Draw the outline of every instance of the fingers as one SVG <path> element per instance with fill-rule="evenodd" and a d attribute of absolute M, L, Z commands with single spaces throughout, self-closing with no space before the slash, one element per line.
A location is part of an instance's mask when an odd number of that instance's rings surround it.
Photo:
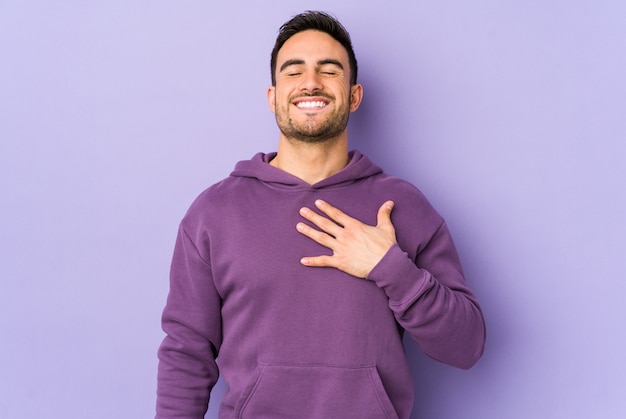
<path fill-rule="evenodd" d="M 329 218 L 333 220 L 337 223 L 342 226 L 346 226 L 350 221 L 354 219 L 335 207 L 320 199 L 315 201 L 316 207 L 326 214 Z"/>
<path fill-rule="evenodd" d="M 372 269 L 396 241 L 395 230 L 391 220 L 391 213 L 394 207 L 394 201 L 387 201 L 378 209 L 376 226 L 366 224 L 350 216 L 322 200 L 316 200 L 315 205 L 323 214 L 318 213 L 306 207 L 300 209 L 300 215 L 310 223 L 301 222 L 297 223 L 296 228 L 300 233 L 332 251 L 332 255 L 309 256 L 303 257 L 300 261 L 303 265 L 313 267 L 333 267 L 359 278 L 365 278 Z"/>
<path fill-rule="evenodd" d="M 349 216 L 342 211 L 322 200 L 315 200 L 316 207 L 326 214 L 329 218 L 324 217 L 305 207 L 300 210 L 301 216 L 310 221 L 323 231 L 335 237 L 340 233 L 341 229 L 358 220 Z M 379 227 L 394 228 L 391 219 L 391 213 L 394 207 L 394 201 L 386 201 L 379 209 L 377 215 L 377 224 Z"/>
<path fill-rule="evenodd" d="M 377 216 L 377 225 L 380 227 L 384 227 L 393 226 L 391 219 L 391 213 L 393 209 L 394 205 L 394 201 L 387 201 L 379 208 Z"/>
<path fill-rule="evenodd" d="M 321 230 L 335 237 L 337 236 L 344 225 L 346 216 L 345 214 L 326 203 L 322 201 L 318 200 L 315 205 L 331 218 L 324 217 L 305 207 L 300 209 L 300 215 L 317 226 Z M 344 219 L 344 223 L 343 223 L 337 218 Z"/>
<path fill-rule="evenodd" d="M 333 258 L 328 256 L 319 256 L 315 257 L 303 257 L 300 261 L 300 263 L 306 266 L 313 267 L 336 267 L 334 264 Z"/>
<path fill-rule="evenodd" d="M 296 226 L 297 231 L 309 238 L 326 247 L 331 247 L 331 241 L 333 238 L 332 236 L 323 231 L 320 231 L 311 227 L 304 223 L 298 223 Z"/>

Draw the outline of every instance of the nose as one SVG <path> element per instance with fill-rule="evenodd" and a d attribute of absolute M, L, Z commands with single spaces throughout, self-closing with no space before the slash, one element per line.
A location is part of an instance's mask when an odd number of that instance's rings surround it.
<path fill-rule="evenodd" d="M 321 90 L 322 86 L 321 79 L 316 71 L 308 71 L 303 74 L 299 88 L 303 91 L 308 91 L 312 92 Z"/>

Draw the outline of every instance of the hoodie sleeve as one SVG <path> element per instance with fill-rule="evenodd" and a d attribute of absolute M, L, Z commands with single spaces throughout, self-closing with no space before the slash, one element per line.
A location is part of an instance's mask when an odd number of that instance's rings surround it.
<path fill-rule="evenodd" d="M 467 369 L 474 365 L 483 353 L 485 338 L 485 327 L 482 312 L 476 298 L 466 285 L 457 253 L 446 225 L 444 222 L 431 238 L 428 243 L 417 255 L 415 262 L 397 245 L 393 246 L 375 268 L 370 272 L 368 279 L 373 281 L 384 290 L 389 298 L 389 305 L 399 323 L 426 354 L 439 361 L 460 368 Z"/>
<path fill-rule="evenodd" d="M 181 227 L 177 238 L 171 267 L 170 290 L 162 318 L 162 327 L 166 334 L 158 352 L 159 361 L 157 385 L 156 419 L 179 417 L 203 419 L 208 406 L 210 392 L 218 378 L 219 372 L 215 361 L 222 340 L 220 310 L 220 298 L 214 286 L 210 264 L 203 258 L 185 230 Z"/>

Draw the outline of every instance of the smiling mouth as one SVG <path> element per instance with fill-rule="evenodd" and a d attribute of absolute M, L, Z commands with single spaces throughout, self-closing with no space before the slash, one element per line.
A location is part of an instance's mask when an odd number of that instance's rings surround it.
<path fill-rule="evenodd" d="M 302 96 L 294 100 L 293 103 L 298 109 L 307 110 L 319 110 L 323 109 L 328 105 L 330 101 L 323 97 L 320 97 L 320 95 L 316 95 L 314 96 Z"/>
<path fill-rule="evenodd" d="M 303 101 L 296 103 L 296 107 L 300 108 L 301 109 L 311 109 L 324 108 L 327 104 L 326 102 L 320 101 Z"/>

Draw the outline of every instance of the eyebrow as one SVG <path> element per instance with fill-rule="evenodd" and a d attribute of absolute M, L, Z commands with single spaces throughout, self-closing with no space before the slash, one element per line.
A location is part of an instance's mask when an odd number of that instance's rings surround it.
<path fill-rule="evenodd" d="M 288 67 L 294 65 L 301 65 L 305 64 L 305 61 L 301 59 L 291 59 L 284 62 L 281 66 L 279 70 L 280 72 L 284 71 Z M 317 66 L 327 65 L 328 64 L 334 65 L 343 70 L 344 68 L 341 62 L 337 60 L 328 58 L 330 59 L 324 59 L 317 62 Z"/>
<path fill-rule="evenodd" d="M 333 59 L 326 59 L 318 61 L 317 65 L 320 66 L 330 64 L 330 65 L 334 65 L 343 70 L 344 68 L 341 62 L 337 60 Z"/>
<path fill-rule="evenodd" d="M 286 61 L 281 65 L 280 69 L 280 73 L 281 72 L 286 68 L 293 65 L 300 65 L 304 64 L 304 60 L 300 59 L 291 59 Z"/>

